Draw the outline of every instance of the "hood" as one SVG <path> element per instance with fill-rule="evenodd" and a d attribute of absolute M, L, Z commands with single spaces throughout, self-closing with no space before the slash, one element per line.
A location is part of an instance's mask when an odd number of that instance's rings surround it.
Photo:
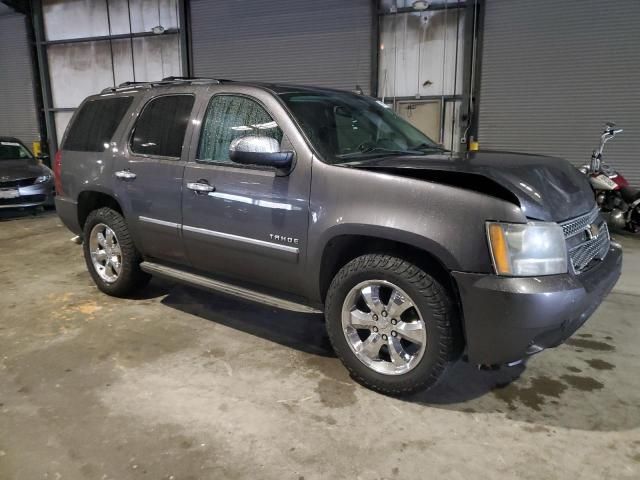
<path fill-rule="evenodd" d="M 421 156 L 396 156 L 372 159 L 348 166 L 372 170 L 380 169 L 392 174 L 429 179 L 429 177 L 418 173 L 431 171 L 479 175 L 491 180 L 507 190 L 516 197 L 523 211 L 528 218 L 544 221 L 561 221 L 581 215 L 592 210 L 595 204 L 594 194 L 587 178 L 567 161 L 560 158 L 496 151 L 483 151 L 457 154 L 448 152 Z"/>
<path fill-rule="evenodd" d="M 25 179 L 26 178 L 33 178 L 47 173 L 48 168 L 39 163 L 34 159 L 18 159 L 16 160 L 0 160 L 0 182 L 4 181 Z"/>

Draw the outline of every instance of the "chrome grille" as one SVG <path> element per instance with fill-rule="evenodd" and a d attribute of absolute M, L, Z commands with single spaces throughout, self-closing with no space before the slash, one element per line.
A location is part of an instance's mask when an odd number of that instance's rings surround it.
<path fill-rule="evenodd" d="M 583 233 L 588 226 L 593 223 L 598 219 L 599 215 L 599 209 L 596 207 L 589 213 L 560 224 L 562 226 L 565 238 L 567 239 L 579 233 Z"/>
<path fill-rule="evenodd" d="M 610 237 L 606 222 L 602 218 L 597 207 L 589 213 L 577 218 L 561 223 L 569 252 L 569 256 L 573 269 L 575 273 L 581 273 L 589 268 L 594 260 L 600 260 L 604 258 L 608 251 L 610 243 Z M 596 224 L 599 228 L 598 234 L 594 237 L 589 231 L 589 225 Z"/>

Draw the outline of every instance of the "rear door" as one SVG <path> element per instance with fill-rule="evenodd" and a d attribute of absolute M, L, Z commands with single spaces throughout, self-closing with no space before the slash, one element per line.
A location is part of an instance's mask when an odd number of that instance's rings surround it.
<path fill-rule="evenodd" d="M 191 143 L 192 159 L 185 168 L 183 192 L 183 237 L 188 257 L 193 267 L 212 274 L 296 294 L 300 293 L 304 271 L 309 210 L 311 155 L 285 110 L 271 94 L 261 89 L 228 86 L 211 88 L 217 90 L 202 109 Z M 248 134 L 273 137 L 280 142 L 282 150 L 293 150 L 295 154 L 295 166 L 287 175 L 278 174 L 274 169 L 239 165 L 228 159 L 229 144 L 235 138 Z M 206 191 L 193 190 L 193 184 L 206 186 Z"/>
<path fill-rule="evenodd" d="M 151 91 L 144 100 L 138 118 L 132 119 L 123 151 L 116 166 L 114 174 L 129 226 L 133 230 L 138 246 L 146 256 L 169 262 L 183 264 L 186 260 L 180 232 L 182 177 L 187 158 L 187 151 L 183 146 L 190 133 L 190 117 L 196 101 L 196 95 L 183 89 L 174 88 L 160 94 Z"/>

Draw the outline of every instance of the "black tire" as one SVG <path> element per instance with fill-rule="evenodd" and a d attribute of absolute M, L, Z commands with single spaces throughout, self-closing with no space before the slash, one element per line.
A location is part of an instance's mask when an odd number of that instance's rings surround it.
<path fill-rule="evenodd" d="M 417 266 L 403 259 L 387 255 L 377 254 L 370 254 L 356 258 L 344 266 L 335 276 L 330 286 L 325 303 L 325 315 L 328 334 L 335 352 L 357 382 L 368 388 L 387 395 L 406 395 L 425 390 L 435 385 L 445 371 L 448 365 L 456 356 L 456 347 L 459 343 L 455 337 L 458 331 L 455 327 L 458 320 L 451 298 L 446 288 L 436 279 Z M 374 279 L 391 282 L 404 290 L 421 312 L 426 327 L 427 341 L 423 356 L 413 369 L 398 375 L 388 375 L 377 372 L 362 363 L 351 349 L 343 331 L 342 322 L 342 306 L 350 290 L 361 282 Z"/>
<path fill-rule="evenodd" d="M 150 275 L 142 271 L 139 266 L 142 258 L 134 244 L 124 218 L 119 212 L 107 207 L 103 207 L 91 212 L 86 219 L 83 230 L 83 251 L 88 270 L 96 285 L 103 292 L 114 297 L 125 297 L 146 286 L 150 279 Z M 122 253 L 121 270 L 116 281 L 110 283 L 102 279 L 96 270 L 91 259 L 89 237 L 94 226 L 101 223 L 109 227 L 115 234 Z"/>

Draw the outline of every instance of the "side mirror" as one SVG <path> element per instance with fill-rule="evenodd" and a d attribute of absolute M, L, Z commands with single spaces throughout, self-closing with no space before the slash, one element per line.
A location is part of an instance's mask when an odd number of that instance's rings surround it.
<path fill-rule="evenodd" d="M 274 167 L 278 169 L 287 169 L 291 166 L 293 158 L 293 152 L 281 152 L 278 141 L 270 137 L 261 136 L 248 135 L 234 139 L 230 144 L 229 151 L 229 158 L 234 162 L 247 165 L 254 165 Z"/>

